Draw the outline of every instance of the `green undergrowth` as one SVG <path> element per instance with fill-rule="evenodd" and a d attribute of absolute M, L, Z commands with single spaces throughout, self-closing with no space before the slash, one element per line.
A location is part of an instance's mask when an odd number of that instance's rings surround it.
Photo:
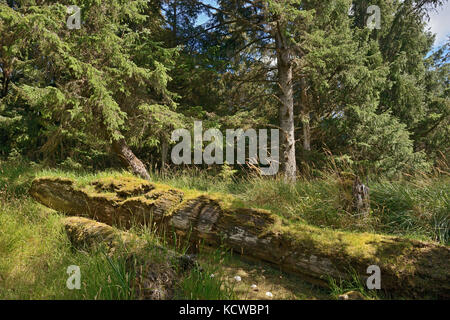
<path fill-rule="evenodd" d="M 337 280 L 330 277 L 328 278 L 328 282 L 330 287 L 331 295 L 332 299 L 339 299 L 339 296 L 343 295 L 350 292 L 356 292 L 360 293 L 362 297 L 366 300 L 374 300 L 387 299 L 381 290 L 368 290 L 365 284 L 361 280 L 358 275 L 356 271 L 352 270 L 348 270 L 351 276 L 349 280 L 345 280 L 341 279 Z"/>
<path fill-rule="evenodd" d="M 62 227 L 60 215 L 36 203 L 27 194 L 32 181 L 36 177 L 61 177 L 73 179 L 79 188 L 90 188 L 90 182 L 101 179 L 134 177 L 126 171 L 108 171 L 92 173 L 46 169 L 36 164 L 1 162 L 0 167 L 0 248 L 0 299 L 136 299 L 129 285 L 130 274 L 124 269 L 124 260 L 109 257 L 100 251 L 89 253 L 74 249 L 69 242 Z M 281 179 L 253 177 L 248 177 L 241 180 L 209 176 L 205 173 L 188 171 L 184 174 L 152 174 L 152 182 L 160 186 L 176 188 L 191 195 L 208 194 L 213 197 L 232 199 L 234 206 L 248 206 L 266 209 L 285 218 L 286 225 L 281 227 L 299 230 L 321 227 L 326 235 L 330 229 L 365 232 L 368 238 L 380 236 L 372 233 L 399 235 L 410 238 L 449 244 L 449 195 L 450 182 L 447 176 L 417 178 L 398 181 L 379 180 L 369 182 L 372 212 L 368 217 L 361 217 L 346 211 L 341 201 L 339 180 L 332 176 L 314 180 L 300 180 L 294 185 L 287 185 Z M 203 270 L 195 269 L 177 285 L 176 298 L 181 299 L 236 299 L 233 283 L 225 282 L 220 275 L 223 271 L 221 253 L 211 253 Z M 81 290 L 70 290 L 66 288 L 67 268 L 70 264 L 80 266 L 82 277 Z M 350 282 L 335 282 L 330 297 L 335 297 L 337 293 L 347 290 L 358 290 L 358 285 Z M 172 240 L 159 239 L 161 244 L 174 248 L 180 253 L 187 252 L 187 243 L 171 243 Z M 131 231 L 150 241 L 156 241 L 154 233 L 144 228 L 134 227 Z M 348 242 L 352 241 L 353 232 L 345 232 Z M 364 248 L 360 242 L 354 248 Z M 314 232 L 306 232 L 312 236 Z"/>
<path fill-rule="evenodd" d="M 74 250 L 69 242 L 61 224 L 61 216 L 50 210 L 45 209 L 24 195 L 19 199 L 1 200 L 0 205 L 0 266 L 0 299 L 124 299 L 132 297 L 123 280 L 127 277 L 124 267 L 124 261 L 108 257 L 101 251 L 90 253 Z M 69 290 L 65 284 L 69 276 L 66 269 L 72 265 L 79 266 L 81 273 L 81 290 Z"/>

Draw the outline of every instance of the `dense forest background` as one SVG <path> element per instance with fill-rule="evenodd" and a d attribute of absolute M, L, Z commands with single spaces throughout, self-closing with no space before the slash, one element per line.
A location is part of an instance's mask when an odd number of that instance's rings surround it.
<path fill-rule="evenodd" d="M 1 0 L 0 5 L 0 157 L 4 159 L 25 158 L 32 161 L 71 168 L 98 169 L 120 166 L 120 159 L 145 177 L 140 161 L 150 169 L 170 167 L 170 134 L 176 128 L 192 128 L 194 120 L 203 120 L 204 129 L 261 128 L 281 128 L 282 152 L 281 160 L 286 177 L 294 181 L 297 173 L 314 173 L 331 162 L 364 175 L 373 173 L 391 176 L 402 173 L 427 172 L 444 164 L 450 148 L 449 85 L 449 41 L 433 51 L 434 36 L 427 28 L 427 15 L 444 2 L 436 0 L 404 1 L 335 0 L 331 2 L 310 0 L 268 1 L 197 1 L 193 0 L 111 1 L 75 1 Z M 81 29 L 69 29 L 66 24 L 69 4 L 81 7 Z M 378 5 L 382 11 L 380 28 L 367 28 L 368 5 Z M 353 13 L 348 12 L 353 3 Z"/>

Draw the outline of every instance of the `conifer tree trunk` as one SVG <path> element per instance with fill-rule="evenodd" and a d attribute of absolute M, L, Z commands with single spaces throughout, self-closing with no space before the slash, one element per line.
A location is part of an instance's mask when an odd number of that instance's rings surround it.
<path fill-rule="evenodd" d="M 100 122 L 100 126 L 105 136 L 110 138 L 112 142 L 111 147 L 112 151 L 119 157 L 122 163 L 126 166 L 131 168 L 133 173 L 134 174 L 146 180 L 150 180 L 150 176 L 145 166 L 142 161 L 138 158 L 136 156 L 128 145 L 126 141 L 123 137 L 118 139 L 116 138 L 111 138 L 113 136 L 104 123 L 104 119 L 103 115 L 99 114 Z M 116 136 L 121 136 L 121 134 L 118 130 L 115 132 Z"/>
<path fill-rule="evenodd" d="M 124 138 L 113 141 L 112 146 L 113 151 L 117 154 L 123 163 L 131 168 L 134 174 L 146 180 L 150 180 L 150 176 L 145 166 L 141 160 L 137 158 L 127 144 Z"/>
<path fill-rule="evenodd" d="M 293 88 L 292 77 L 293 79 L 293 70 L 291 53 L 287 45 L 286 40 L 281 31 L 278 23 L 275 32 L 275 39 L 277 52 L 278 82 L 280 87 L 281 93 L 280 97 L 281 103 L 279 111 L 279 115 L 281 134 L 281 140 L 282 156 L 281 163 L 283 167 L 286 181 L 292 182 L 296 182 L 296 168 L 295 145 L 294 109 Z"/>
<path fill-rule="evenodd" d="M 307 93 L 306 82 L 305 78 L 302 78 L 300 82 L 301 90 L 301 104 L 300 113 L 303 131 L 303 149 L 307 151 L 311 151 L 311 139 L 310 120 L 310 116 Z"/>
<path fill-rule="evenodd" d="M 303 113 L 301 114 L 303 125 L 303 149 L 307 151 L 310 151 L 311 149 L 311 141 L 310 122 L 310 118 L 309 113 Z"/>

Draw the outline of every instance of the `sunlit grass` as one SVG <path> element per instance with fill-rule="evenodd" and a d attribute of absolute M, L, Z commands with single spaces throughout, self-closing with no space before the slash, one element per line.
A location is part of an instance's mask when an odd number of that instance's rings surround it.
<path fill-rule="evenodd" d="M 0 299 L 123 299 L 131 297 L 123 280 L 125 273 L 122 260 L 107 257 L 103 252 L 90 253 L 74 250 L 69 242 L 61 224 L 61 218 L 58 214 L 39 205 L 27 197 L 0 202 L 0 257 Z M 82 273 L 82 290 L 69 290 L 65 284 L 68 278 L 67 269 L 71 265 L 79 265 Z"/>

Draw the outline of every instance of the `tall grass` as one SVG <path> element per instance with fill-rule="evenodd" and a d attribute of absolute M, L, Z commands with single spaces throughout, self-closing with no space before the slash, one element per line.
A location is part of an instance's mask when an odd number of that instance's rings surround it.
<path fill-rule="evenodd" d="M 68 240 L 60 222 L 61 217 L 57 214 L 38 205 L 30 199 L 24 197 L 19 199 L 9 199 L 6 203 L 3 199 L 0 203 L 0 262 L 0 299 L 121 299 L 132 298 L 129 283 L 125 282 L 133 277 L 125 270 L 124 260 L 118 257 L 108 257 L 102 251 L 90 253 L 74 250 Z M 70 265 L 80 266 L 81 272 L 81 290 L 69 290 L 65 284 L 68 278 L 67 269 Z"/>
<path fill-rule="evenodd" d="M 371 214 L 366 217 L 354 213 L 348 210 L 343 199 L 343 191 L 341 179 L 338 173 L 332 170 L 316 174 L 316 178 L 308 178 L 300 177 L 296 184 L 286 184 L 282 177 L 268 178 L 250 174 L 242 177 L 224 179 L 204 171 L 192 169 L 179 172 L 152 175 L 152 180 L 157 182 L 166 183 L 178 188 L 187 189 L 196 189 L 212 193 L 219 192 L 232 194 L 241 199 L 248 205 L 270 210 L 292 221 L 341 230 L 370 232 L 390 234 L 449 244 L 450 224 L 450 177 L 445 174 L 418 174 L 414 177 L 407 177 L 392 181 L 382 177 L 373 177 L 366 182 L 370 190 L 371 204 Z"/>
<path fill-rule="evenodd" d="M 429 239 L 440 242 L 445 244 L 449 244 L 450 226 L 450 180 L 448 179 L 423 179 L 418 181 L 410 182 L 403 181 L 399 182 L 392 182 L 386 181 L 376 184 L 372 188 L 372 202 L 374 205 L 374 214 L 378 215 L 380 219 L 380 230 L 387 233 L 393 234 L 414 236 L 425 239 Z"/>
<path fill-rule="evenodd" d="M 349 270 L 348 272 L 351 276 L 349 280 L 345 280 L 341 279 L 337 280 L 330 277 L 328 279 L 330 290 L 330 294 L 333 299 L 338 299 L 340 295 L 353 291 L 359 292 L 365 299 L 373 300 L 384 299 L 383 294 L 376 290 L 371 290 L 367 289 L 366 285 L 363 283 L 358 274 L 355 270 Z"/>

